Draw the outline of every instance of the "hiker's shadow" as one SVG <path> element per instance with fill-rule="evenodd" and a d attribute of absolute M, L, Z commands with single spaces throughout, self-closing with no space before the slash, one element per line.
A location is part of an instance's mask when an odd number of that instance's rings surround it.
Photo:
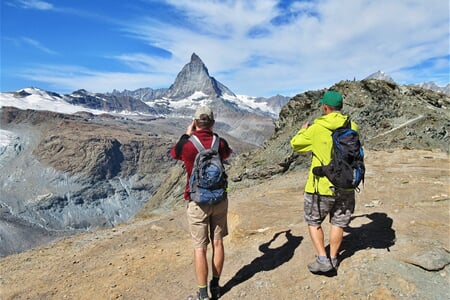
<path fill-rule="evenodd" d="M 384 213 L 376 212 L 371 214 L 366 214 L 352 217 L 352 219 L 365 217 L 371 220 L 371 223 L 364 224 L 359 227 L 348 227 L 343 230 L 349 234 L 344 236 L 341 246 L 340 259 L 341 261 L 351 256 L 357 251 L 371 248 L 380 249 L 385 249 L 390 252 L 390 247 L 394 245 L 396 240 L 395 232 L 392 228 L 393 220 Z"/>
<path fill-rule="evenodd" d="M 250 264 L 248 264 L 241 268 L 221 289 L 223 295 L 235 286 L 236 286 L 244 282 L 252 277 L 257 273 L 263 271 L 270 271 L 289 261 L 293 257 L 295 250 L 300 244 L 303 239 L 301 236 L 295 236 L 291 234 L 291 230 L 287 230 L 275 234 L 271 240 L 260 245 L 259 250 L 264 254 L 254 259 Z M 270 246 L 283 232 L 287 240 L 284 244 L 276 248 L 270 248 Z"/>

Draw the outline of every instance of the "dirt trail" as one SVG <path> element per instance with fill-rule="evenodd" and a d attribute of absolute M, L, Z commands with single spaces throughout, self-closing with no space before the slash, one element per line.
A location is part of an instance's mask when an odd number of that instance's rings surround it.
<path fill-rule="evenodd" d="M 387 152 L 370 152 L 366 154 L 367 172 L 365 185 L 357 196 L 355 217 L 346 233 L 342 247 L 343 260 L 337 276 L 319 276 L 310 274 L 305 266 L 313 259 L 312 247 L 303 218 L 303 188 L 306 178 L 305 173 L 291 173 L 245 187 L 240 184 L 231 186 L 229 219 L 230 236 L 225 239 L 226 263 L 221 280 L 225 293 L 222 299 L 449 299 L 450 268 L 449 156 L 443 152 L 398 150 Z M 191 243 L 182 206 L 171 213 L 133 221 L 114 228 L 76 236 L 0 260 L 0 299 L 184 299 L 195 290 Z"/>

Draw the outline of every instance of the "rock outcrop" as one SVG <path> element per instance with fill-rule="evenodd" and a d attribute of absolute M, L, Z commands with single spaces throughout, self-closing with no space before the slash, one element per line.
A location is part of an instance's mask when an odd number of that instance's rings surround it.
<path fill-rule="evenodd" d="M 450 137 L 450 97 L 444 94 L 416 87 L 407 87 L 380 80 L 365 80 L 361 81 L 342 81 L 329 88 L 341 92 L 344 96 L 344 104 L 343 113 L 350 115 L 352 119 L 360 125 L 360 129 L 365 149 L 369 150 L 404 149 L 440 149 L 444 151 L 449 151 Z M 309 157 L 298 155 L 292 152 L 289 141 L 307 120 L 311 122 L 321 113 L 318 101 L 325 90 L 316 90 L 296 95 L 283 107 L 277 120 L 274 134 L 265 143 L 263 149 L 241 156 L 236 164 L 232 176 L 236 181 L 245 178 L 266 178 L 286 171 L 293 168 L 302 168 L 308 165 Z"/>

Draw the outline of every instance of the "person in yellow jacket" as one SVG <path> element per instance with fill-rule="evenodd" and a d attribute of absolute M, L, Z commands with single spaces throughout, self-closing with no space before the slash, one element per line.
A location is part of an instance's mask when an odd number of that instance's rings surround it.
<path fill-rule="evenodd" d="M 313 174 L 313 168 L 329 164 L 331 158 L 332 140 L 331 135 L 332 131 L 344 125 L 348 117 L 340 112 L 343 106 L 343 98 L 341 94 L 335 91 L 326 91 L 319 101 L 323 115 L 315 119 L 311 126 L 307 121 L 289 143 L 294 151 L 301 153 L 313 152 L 312 159 L 304 195 L 304 217 L 308 226 L 309 234 L 316 252 L 316 259 L 307 266 L 311 273 L 326 273 L 337 269 L 339 248 L 342 242 L 344 229 L 350 223 L 350 219 L 355 207 L 355 190 L 337 190 L 326 176 L 321 177 Z M 328 257 L 325 249 L 323 229 L 321 225 L 328 214 L 330 217 L 330 230 L 329 234 L 330 252 Z M 359 126 L 352 121 L 350 127 L 359 133 Z"/>

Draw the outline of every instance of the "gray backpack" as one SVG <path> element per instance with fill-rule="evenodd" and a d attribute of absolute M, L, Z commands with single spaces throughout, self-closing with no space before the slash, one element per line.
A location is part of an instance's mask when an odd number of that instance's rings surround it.
<path fill-rule="evenodd" d="M 193 134 L 189 139 L 197 149 L 198 153 L 196 156 L 191 176 L 189 180 L 190 194 L 190 199 L 198 203 L 214 205 L 225 199 L 227 195 L 227 175 L 223 166 L 219 152 L 220 137 L 214 133 L 212 144 L 210 149 L 205 149 L 198 138 Z"/>

